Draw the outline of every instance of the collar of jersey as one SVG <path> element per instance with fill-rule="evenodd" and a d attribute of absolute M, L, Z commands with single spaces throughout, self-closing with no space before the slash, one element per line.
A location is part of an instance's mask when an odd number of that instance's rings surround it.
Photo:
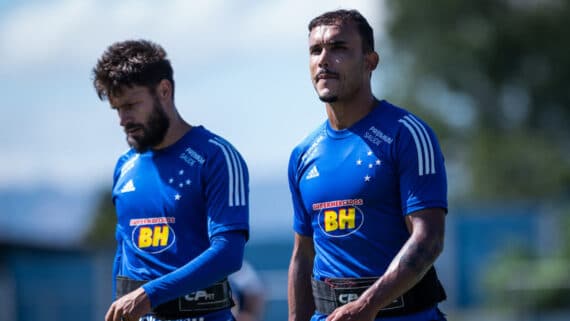
<path fill-rule="evenodd" d="M 326 132 L 329 137 L 335 139 L 343 139 L 351 136 L 355 134 L 354 130 L 360 126 L 366 123 L 369 118 L 380 109 L 379 107 L 386 101 L 380 100 L 377 104 L 375 108 L 367 115 L 351 126 L 351 127 L 340 130 L 335 130 L 337 129 L 332 128 L 329 121 L 325 121 L 326 125 Z"/>
<path fill-rule="evenodd" d="M 184 145 L 185 140 L 187 143 L 188 137 L 195 135 L 198 131 L 202 131 L 204 129 L 202 125 L 196 125 L 190 130 L 186 133 L 178 140 L 172 144 L 164 148 L 156 150 L 150 149 L 141 155 L 141 156 L 145 154 L 152 155 L 156 155 L 167 154 L 173 151 L 178 152 L 181 147 L 186 145 Z"/>
<path fill-rule="evenodd" d="M 330 123 L 327 119 L 326 124 L 326 130 L 327 136 L 328 136 L 333 139 L 343 139 L 349 137 L 353 135 L 353 133 L 350 128 L 340 129 L 342 130 L 337 130 L 331 127 Z"/>

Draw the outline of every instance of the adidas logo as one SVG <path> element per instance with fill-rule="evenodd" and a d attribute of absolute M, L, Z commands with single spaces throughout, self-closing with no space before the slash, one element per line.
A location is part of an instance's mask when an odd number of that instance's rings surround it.
<path fill-rule="evenodd" d="M 319 175 L 319 173 L 317 169 L 316 165 L 314 165 L 311 170 L 310 170 L 306 176 L 306 178 L 307 180 L 318 177 Z"/>
<path fill-rule="evenodd" d="M 135 191 L 136 189 L 134 185 L 133 180 L 131 179 L 124 185 L 120 191 L 120 193 L 123 193 Z"/>

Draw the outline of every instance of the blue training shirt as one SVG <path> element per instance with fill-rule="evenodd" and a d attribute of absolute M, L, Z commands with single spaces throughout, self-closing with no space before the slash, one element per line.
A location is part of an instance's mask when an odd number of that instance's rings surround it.
<path fill-rule="evenodd" d="M 435 134 L 422 120 L 405 110 L 381 100 L 368 115 L 348 129 L 334 131 L 327 120 L 297 146 L 291 154 L 288 173 L 294 208 L 294 231 L 300 235 L 313 237 L 315 246 L 314 277 L 320 279 L 328 277 L 364 277 L 381 276 L 409 237 L 404 218 L 408 214 L 427 208 L 447 208 L 447 189 L 444 159 Z"/>
<path fill-rule="evenodd" d="M 137 280 L 154 280 L 183 266 L 197 257 L 209 248 L 213 237 L 222 233 L 234 231 L 243 231 L 247 239 L 249 231 L 248 216 L 248 170 L 242 157 L 230 143 L 201 126 L 195 126 L 175 143 L 167 148 L 139 153 L 132 149 L 119 158 L 115 169 L 113 188 L 113 199 L 117 214 L 116 237 L 118 245 L 115 261 L 114 274 L 128 277 Z M 169 297 L 175 295 L 167 289 L 160 289 L 160 297 Z M 165 301 L 161 298 L 155 298 L 155 301 Z"/>

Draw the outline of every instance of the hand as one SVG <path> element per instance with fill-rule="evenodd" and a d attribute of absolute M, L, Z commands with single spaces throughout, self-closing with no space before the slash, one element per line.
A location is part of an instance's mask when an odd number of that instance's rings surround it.
<path fill-rule="evenodd" d="M 105 317 L 105 321 L 138 321 L 140 317 L 152 311 L 151 310 L 150 301 L 143 288 L 141 287 L 114 301 L 107 312 Z"/>
<path fill-rule="evenodd" d="M 363 304 L 358 300 L 351 302 L 346 304 L 336 309 L 327 317 L 326 321 L 372 321 L 376 318 L 377 311 Z"/>
<path fill-rule="evenodd" d="M 235 314 L 236 321 L 257 321 L 258 319 L 256 316 L 250 313 L 246 312 L 239 312 L 236 316 Z"/>

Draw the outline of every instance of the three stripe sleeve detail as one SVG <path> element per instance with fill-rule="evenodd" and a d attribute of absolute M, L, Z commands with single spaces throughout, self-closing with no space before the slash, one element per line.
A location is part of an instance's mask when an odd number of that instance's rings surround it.
<path fill-rule="evenodd" d="M 246 197 L 244 173 L 245 172 L 243 163 L 234 148 L 229 145 L 228 143 L 218 139 L 210 139 L 209 142 L 219 147 L 222 151 L 224 155 L 228 172 L 228 204 L 230 207 L 237 206 L 246 206 Z"/>
<path fill-rule="evenodd" d="M 398 121 L 401 123 L 408 129 L 415 143 L 418 160 L 418 175 L 421 176 L 436 173 L 434 150 L 430 135 L 428 133 L 424 125 L 411 115 L 407 115 Z"/>

